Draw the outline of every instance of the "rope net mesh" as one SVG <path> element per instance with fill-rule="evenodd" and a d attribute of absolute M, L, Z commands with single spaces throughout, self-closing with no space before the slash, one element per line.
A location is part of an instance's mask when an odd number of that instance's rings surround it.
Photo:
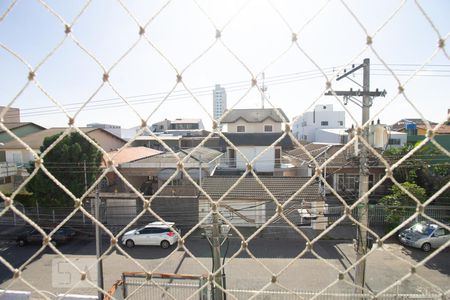
<path fill-rule="evenodd" d="M 68 295 L 83 289 L 99 292 L 111 299 L 123 299 L 108 290 L 113 283 L 107 281 L 102 289 L 89 273 L 101 259 L 107 271 L 113 253 L 123 257 L 121 272 L 130 271 L 148 274 L 146 280 L 135 283 L 127 299 L 139 299 L 149 285 L 170 299 L 201 299 L 204 289 L 210 286 L 230 299 L 247 298 L 264 299 L 271 291 L 273 299 L 301 298 L 314 299 L 335 296 L 378 298 L 386 297 L 412 278 L 421 282 L 442 299 L 449 296 L 449 284 L 439 284 L 427 277 L 426 264 L 439 256 L 448 255 L 449 240 L 425 256 L 413 262 L 384 244 L 413 221 L 418 219 L 435 223 L 450 232 L 449 224 L 430 213 L 435 200 L 446 193 L 450 185 L 448 181 L 424 200 L 419 199 L 394 176 L 396 170 L 426 161 L 419 152 L 432 144 L 442 159 L 449 159 L 450 153 L 435 137 L 445 125 L 446 119 L 437 124 L 428 122 L 415 100 L 413 82 L 422 75 L 437 57 L 449 60 L 446 45 L 448 35 L 433 20 L 421 2 L 401 2 L 374 27 L 360 16 L 360 8 L 345 1 L 325 2 L 293 24 L 288 4 L 271 1 L 240 1 L 227 16 L 219 20 L 206 3 L 199 1 L 186 2 L 180 7 L 189 6 L 203 23 L 203 32 L 189 32 L 189 20 L 186 20 L 186 36 L 179 36 L 181 42 L 176 46 L 158 45 L 158 27 L 165 18 L 170 23 L 185 22 L 173 18 L 172 7 L 181 4 L 169 1 L 154 5 L 152 14 L 145 16 L 126 1 L 118 0 L 113 3 L 118 19 L 134 29 L 118 33 L 124 39 L 116 41 L 116 56 L 104 54 L 109 50 L 100 46 L 98 51 L 81 35 L 86 26 L 96 27 L 100 22 L 87 23 L 96 1 L 86 1 L 67 16 L 56 3 L 38 0 L 31 7 L 50 17 L 55 36 L 41 42 L 47 50 L 39 59 L 26 57 L 20 49 L 0 40 L 2 55 L 13 61 L 17 70 L 27 70 L 23 83 L 8 99 L 3 97 L 4 108 L 0 112 L 0 128 L 34 160 L 35 167 L 11 193 L 0 192 L 3 205 L 0 212 L 0 220 L 12 215 L 41 234 L 44 242 L 19 265 L 6 256 L 0 256 L 0 263 L 13 274 L 1 284 L 4 291 L 18 286 L 31 291 L 35 298 L 54 299 L 57 293 Z M 296 59 L 311 67 L 307 72 L 292 60 L 296 73 L 267 79 L 267 85 L 285 84 L 297 80 L 321 79 L 322 87 L 314 91 L 315 97 L 303 98 L 302 115 L 314 108 L 328 91 L 331 95 L 328 100 L 342 109 L 355 125 L 354 133 L 341 148 L 324 156 L 319 155 L 334 145 L 313 148 L 302 142 L 293 133 L 293 123 L 285 115 L 276 99 L 268 97 L 264 85 L 264 74 L 282 61 Z M 123 234 L 150 219 L 165 223 L 175 219 L 189 218 L 180 211 L 162 211 L 155 206 L 165 197 L 176 205 L 183 206 L 184 196 L 198 200 L 195 222 L 178 236 L 178 244 L 152 263 L 132 255 L 120 241 Z M 408 5 L 424 20 L 423 25 L 435 41 L 431 53 L 405 76 L 401 68 L 384 59 L 384 49 L 377 49 L 377 38 L 390 28 Z M 336 80 L 353 63 L 360 61 L 367 54 L 377 61 L 375 73 L 382 71 L 395 82 L 397 90 L 389 93 L 382 105 L 374 106 L 370 117 L 362 124 L 359 111 L 344 103 L 334 87 Z M 274 108 L 274 117 L 286 124 L 279 136 L 253 156 L 249 156 L 222 128 L 222 122 L 255 94 L 269 108 Z M 425 138 L 401 157 L 387 156 L 373 146 L 363 133 L 394 104 L 400 101 L 419 116 L 425 127 Z M 79 195 L 64 185 L 54 174 L 70 165 L 54 166 L 45 157 L 67 137 L 76 132 L 103 155 L 104 163 L 94 182 Z M 323 67 L 308 43 L 302 41 L 330 9 L 337 6 L 362 39 L 350 41 L 359 46 L 353 57 L 336 67 Z M 157 143 L 168 159 L 177 161 L 163 183 L 149 195 L 144 195 L 129 177 L 123 174 L 118 163 L 121 155 L 143 136 Z M 46 102 L 39 103 L 40 111 L 24 110 L 24 118 L 51 115 L 63 116 L 67 126 L 61 130 L 62 134 L 42 152 L 30 145 L 9 126 L 7 117 L 12 108 L 22 105 L 29 89 L 38 92 Z M 233 39 L 227 36 L 239 18 L 249 18 L 257 14 L 259 6 L 264 6 L 264 17 L 283 25 L 280 33 L 290 42 L 279 52 L 259 48 L 265 63 L 255 63 L 255 59 L 239 49 Z M 181 155 L 166 138 L 149 128 L 162 111 L 184 109 L 179 100 L 187 100 L 212 128 L 199 142 Z M 49 230 L 44 230 L 41 222 L 27 213 L 16 199 L 38 173 L 43 172 L 74 205 L 63 209 L 57 223 Z M 358 213 L 365 201 L 388 181 L 410 198 L 411 213 L 384 235 L 362 220 Z M 51 241 L 54 234 L 76 218 L 97 225 L 108 242 L 100 257 L 92 260 L 87 268 L 77 265 L 77 254 L 66 253 Z M 226 86 L 232 93 L 232 105 L 216 120 L 203 96 L 211 97 L 211 90 L 197 87 L 189 81 L 195 73 L 222 72 L 204 63 L 213 52 L 233 63 L 229 69 L 239 71 L 246 79 Z M 103 148 L 80 124 L 88 112 L 95 110 L 101 114 L 118 107 L 125 113 L 131 114 L 138 127 L 131 137 L 114 152 Z M 86 75 L 90 90 L 80 102 L 69 104 L 59 98 L 59 92 L 45 74 L 45 67 L 54 60 L 63 68 L 64 60 L 59 55 L 65 51 L 76 51 L 76 57 L 97 71 Z M 355 147 L 363 150 L 376 161 L 382 171 L 364 194 L 358 194 L 358 185 L 351 194 L 345 193 L 328 179 L 335 174 L 326 171 L 336 165 L 338 158 L 354 151 Z M 275 189 L 271 181 L 257 171 L 257 166 L 285 140 L 289 141 L 298 153 L 291 152 L 282 157 L 308 163 L 313 172 L 299 182 L 295 193 L 284 195 Z M 191 172 L 192 161 L 215 139 L 221 139 L 228 152 L 233 151 L 236 157 L 220 163 L 232 165 L 233 159 L 240 158 L 244 168 L 220 189 L 212 190 Z M 115 175 L 136 202 L 135 211 L 126 224 L 113 227 L 103 218 L 97 219 L 90 205 L 98 187 Z M 318 244 L 344 224 L 352 224 L 372 237 L 376 246 L 344 265 L 334 263 Z M 319 186 L 335 199 L 341 213 L 313 235 L 309 229 L 297 224 L 300 199 L 313 188 L 320 195 Z M 157 76 L 160 68 L 166 92 L 131 97 L 121 81 L 128 80 L 115 74 L 140 67 L 133 59 L 134 53 L 143 50 L 152 54 L 150 61 L 156 66 L 151 76 Z M 211 271 L 211 253 L 201 253 L 189 239 L 212 224 L 214 218 L 227 227 L 237 246 L 231 249 L 221 266 Z M 47 290 L 26 273 L 38 271 L 32 265 L 49 253 L 68 264 L 79 274 L 79 282 L 56 292 Z M 370 288 L 373 264 L 366 265 L 366 286 L 360 287 L 354 280 L 356 268 L 373 257 L 401 261 L 407 270 L 382 288 L 375 290 Z M 205 280 L 176 292 L 165 283 L 152 278 L 150 274 L 173 268 L 173 260 L 188 259 L 192 263 L 182 272 L 206 276 Z M 265 259 L 260 236 L 277 237 L 278 229 L 304 242 L 290 244 L 296 252 L 281 260 Z M 300 292 L 299 288 L 309 290 L 299 281 L 294 288 L 287 280 L 316 267 L 327 271 L 316 280 L 322 280 L 321 288 L 311 293 Z M 30 3 L 11 1 L 0 6 L 0 28 Z M 181 177 L 196 191 L 192 194 L 166 194 Z M 241 265 L 257 270 L 238 286 L 229 286 Z M 204 35 L 202 42 L 188 55 L 179 55 L 184 49 L 182 43 L 188 42 L 192 35 Z M 249 207 L 228 200 L 232 197 L 250 199 L 261 196 L 265 202 Z M 228 287 L 214 279 L 227 270 Z M 250 278 L 257 275 L 267 279 L 253 284 Z M 106 89 L 112 97 L 104 100 L 98 100 Z M 119 219 L 125 208 L 121 207 L 111 219 Z M 71 169 L 81 175 L 86 170 L 80 167 Z M 240 190 L 251 181 L 252 190 Z M 283 190 L 285 177 L 276 184 Z M 151 104 L 151 109 L 142 109 L 141 104 Z M 2 73 L 14 73 L 12 69 L 3 68 Z M 316 35 L 317 40 L 327 38 L 326 34 Z M 303 264 L 313 258 L 314 265 Z M 340 166 L 352 163 L 350 159 Z"/>

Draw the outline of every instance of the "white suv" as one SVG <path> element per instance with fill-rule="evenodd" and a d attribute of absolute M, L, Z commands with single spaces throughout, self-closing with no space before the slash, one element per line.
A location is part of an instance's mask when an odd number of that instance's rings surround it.
<path fill-rule="evenodd" d="M 159 222 L 152 222 L 144 227 L 132 230 L 125 233 L 122 238 L 122 244 L 130 248 L 134 247 L 136 245 L 158 245 L 165 249 L 172 245 L 178 241 L 178 235 L 174 231 L 181 235 L 181 231 L 177 228 L 175 226 L 173 222 L 166 222 L 166 224 Z"/>

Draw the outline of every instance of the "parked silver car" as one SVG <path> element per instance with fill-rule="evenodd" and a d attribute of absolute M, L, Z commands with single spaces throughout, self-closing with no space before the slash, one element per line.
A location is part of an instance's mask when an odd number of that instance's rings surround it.
<path fill-rule="evenodd" d="M 401 232 L 398 236 L 402 244 L 413 247 L 422 249 L 423 251 L 428 252 L 433 248 L 437 248 L 446 243 L 450 238 L 450 232 L 443 228 L 435 224 L 429 223 L 425 223 L 421 222 L 415 224 L 411 227 Z"/>
<path fill-rule="evenodd" d="M 161 222 L 154 222 L 150 223 L 144 227 L 132 230 L 125 233 L 122 238 L 122 244 L 130 248 L 134 247 L 136 245 L 158 245 L 165 249 L 174 244 L 178 241 L 178 236 L 175 232 L 181 235 L 181 231 L 177 228 L 175 226 L 173 222 L 166 222 L 165 224 Z"/>

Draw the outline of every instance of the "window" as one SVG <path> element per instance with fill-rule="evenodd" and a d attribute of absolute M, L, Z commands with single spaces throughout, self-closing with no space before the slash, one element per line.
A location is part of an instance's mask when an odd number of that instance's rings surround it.
<path fill-rule="evenodd" d="M 321 121 L 321 126 L 328 126 L 328 121 Z"/>
<path fill-rule="evenodd" d="M 232 168 L 236 168 L 236 159 L 235 150 L 231 148 L 228 149 L 229 157 L 229 167 Z"/>
<path fill-rule="evenodd" d="M 237 128 L 237 132 L 245 132 L 245 126 L 241 125 L 238 125 Z"/>
<path fill-rule="evenodd" d="M 305 121 L 302 122 L 302 127 L 306 127 L 307 126 L 307 122 Z"/>
<path fill-rule="evenodd" d="M 275 168 L 280 168 L 281 166 L 281 149 L 279 148 L 275 148 Z"/>
<path fill-rule="evenodd" d="M 390 138 L 388 142 L 389 145 L 399 145 L 401 144 L 401 140 L 399 139 L 394 139 Z"/>
<path fill-rule="evenodd" d="M 343 126 L 343 121 L 338 121 L 338 125 L 341 126 Z"/>
<path fill-rule="evenodd" d="M 434 233 L 434 235 L 435 237 L 444 236 L 445 234 L 444 228 L 441 228 L 437 229 Z"/>
<path fill-rule="evenodd" d="M 358 190 L 359 186 L 359 175 L 347 174 L 337 174 L 337 190 L 340 191 L 353 191 Z"/>
<path fill-rule="evenodd" d="M 272 125 L 264 125 L 264 132 L 272 132 Z"/>

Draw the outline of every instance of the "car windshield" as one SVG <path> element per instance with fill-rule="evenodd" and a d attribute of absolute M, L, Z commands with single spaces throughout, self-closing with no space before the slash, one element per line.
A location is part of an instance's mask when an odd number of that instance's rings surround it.
<path fill-rule="evenodd" d="M 424 235 L 430 235 L 433 231 L 435 228 L 428 224 L 415 224 L 412 228 L 411 226 L 411 231 L 417 233 Z"/>

